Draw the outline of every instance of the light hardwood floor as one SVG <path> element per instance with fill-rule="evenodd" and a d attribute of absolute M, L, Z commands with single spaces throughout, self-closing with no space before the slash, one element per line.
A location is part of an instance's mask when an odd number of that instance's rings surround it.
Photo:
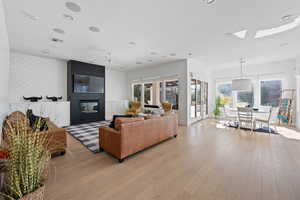
<path fill-rule="evenodd" d="M 179 136 L 131 157 L 120 164 L 113 158 L 105 153 L 93 154 L 71 137 L 68 137 L 69 149 L 65 156 L 52 159 L 51 168 L 51 177 L 47 184 L 46 200 L 152 200 L 188 200 L 192 199 L 201 200 L 300 200 L 300 141 L 287 139 L 281 136 L 258 133 L 252 135 L 248 132 L 231 129 L 217 128 L 214 120 L 207 120 L 200 123 L 195 124 L 189 128 L 181 127 Z"/>

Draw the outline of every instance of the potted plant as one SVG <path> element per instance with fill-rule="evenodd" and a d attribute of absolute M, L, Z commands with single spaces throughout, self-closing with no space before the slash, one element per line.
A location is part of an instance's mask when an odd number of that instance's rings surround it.
<path fill-rule="evenodd" d="M 6 164 L 6 182 L 4 190 L 1 194 L 5 199 L 14 200 L 43 200 L 45 187 L 43 184 L 43 177 L 44 171 L 48 166 L 50 155 L 47 147 L 49 140 L 47 132 L 41 132 L 39 128 L 40 121 L 39 119 L 36 128 L 32 129 L 28 128 L 27 121 L 20 121 L 17 126 L 13 126 L 9 121 L 5 129 L 5 140 L 6 146 L 9 152 L 9 157 Z"/>
<path fill-rule="evenodd" d="M 222 105 L 221 101 L 221 97 L 219 96 L 218 96 L 215 101 L 215 108 L 213 112 L 214 112 L 215 117 L 221 116 L 220 115 L 221 113 L 220 108 Z"/>
<path fill-rule="evenodd" d="M 8 149 L 1 147 L 0 148 L 0 193 L 3 190 L 4 186 L 5 177 L 6 169 L 7 160 L 9 157 L 9 153 Z"/>

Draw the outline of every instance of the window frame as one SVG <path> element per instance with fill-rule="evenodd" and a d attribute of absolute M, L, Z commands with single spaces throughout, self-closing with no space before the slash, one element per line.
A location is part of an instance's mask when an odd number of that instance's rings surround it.
<path fill-rule="evenodd" d="M 257 81 L 259 81 L 258 86 L 258 97 L 259 107 L 263 108 L 267 108 L 271 106 L 268 106 L 262 105 L 261 96 L 261 91 L 262 81 L 280 81 L 281 83 L 281 89 L 283 89 L 283 87 L 284 79 L 282 78 L 278 78 L 272 77 L 274 78 L 261 78 Z"/>
<path fill-rule="evenodd" d="M 131 101 L 134 101 L 134 86 L 137 85 L 141 85 L 141 102 L 143 106 L 146 105 L 145 100 L 145 85 L 148 84 L 152 84 L 152 88 L 157 82 L 159 87 L 159 89 L 158 87 L 159 93 L 159 104 L 160 106 L 162 102 L 161 102 L 160 83 L 164 84 L 163 89 L 164 96 L 166 96 L 166 82 L 178 81 L 177 82 L 177 92 L 178 98 L 177 100 L 178 104 L 178 108 L 179 110 L 180 98 L 180 78 L 173 76 L 175 77 L 168 77 L 164 79 L 156 79 L 144 81 L 133 81 L 129 84 L 131 84 Z M 153 91 L 153 88 L 152 89 Z"/>
<path fill-rule="evenodd" d="M 135 101 L 134 90 L 135 85 L 140 85 L 141 87 L 141 98 L 140 96 L 141 100 L 138 102 L 141 102 L 142 104 L 143 100 L 143 90 L 144 84 L 142 83 L 132 83 L 131 86 L 131 95 L 132 101 Z"/>
<path fill-rule="evenodd" d="M 218 89 L 220 85 L 224 85 L 229 84 L 232 86 L 232 81 L 220 81 L 216 82 L 216 87 L 215 89 L 216 99 L 217 97 L 219 94 L 219 93 Z M 231 102 L 232 106 L 232 107 L 236 107 L 237 103 L 237 92 L 233 91 L 231 91 L 232 103 Z"/>

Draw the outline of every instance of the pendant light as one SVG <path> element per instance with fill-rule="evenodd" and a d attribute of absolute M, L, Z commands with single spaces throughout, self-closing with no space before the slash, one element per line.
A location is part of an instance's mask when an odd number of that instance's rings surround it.
<path fill-rule="evenodd" d="M 244 78 L 243 71 L 243 65 L 245 62 L 241 57 L 240 62 L 240 78 L 236 79 L 233 79 L 232 82 L 232 91 L 251 91 L 252 89 L 252 83 L 251 79 Z"/>

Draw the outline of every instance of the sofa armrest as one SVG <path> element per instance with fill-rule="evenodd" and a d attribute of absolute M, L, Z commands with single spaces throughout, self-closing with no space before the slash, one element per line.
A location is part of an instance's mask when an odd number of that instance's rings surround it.
<path fill-rule="evenodd" d="M 121 133 L 118 131 L 112 128 L 102 126 L 102 127 L 99 128 L 99 146 L 107 152 L 111 154 L 120 159 L 121 159 Z"/>
<path fill-rule="evenodd" d="M 49 129 L 48 132 L 50 138 L 49 149 L 51 153 L 60 152 L 64 152 L 66 150 L 67 146 L 67 139 L 66 132 L 64 128 L 57 128 L 55 129 Z"/>

